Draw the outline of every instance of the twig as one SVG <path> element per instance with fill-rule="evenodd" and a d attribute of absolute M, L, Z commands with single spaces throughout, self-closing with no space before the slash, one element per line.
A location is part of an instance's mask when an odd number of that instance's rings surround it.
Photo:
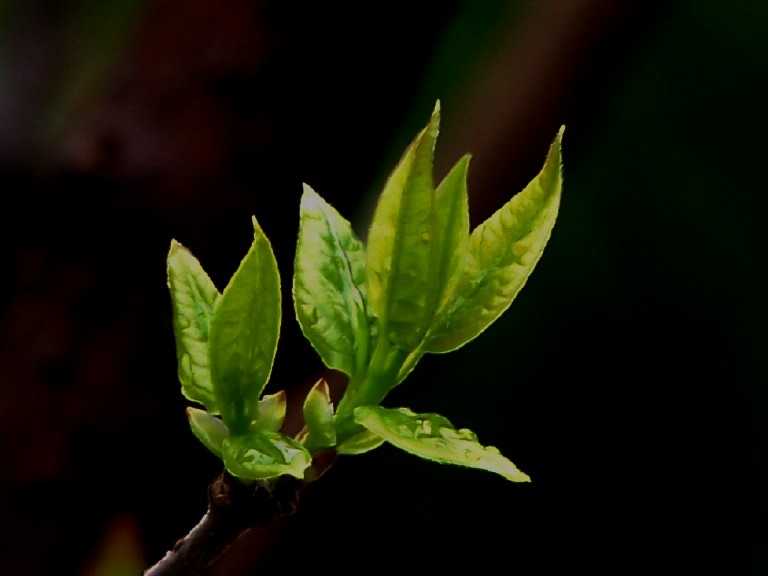
<path fill-rule="evenodd" d="M 209 505 L 208 510 L 199 523 L 158 562 L 144 572 L 144 576 L 196 576 L 219 557 L 246 531 L 258 525 L 266 526 L 277 517 L 293 513 L 298 501 L 299 491 L 305 482 L 289 476 L 283 476 L 273 479 L 245 485 L 225 471 L 209 485 L 208 494 Z"/>

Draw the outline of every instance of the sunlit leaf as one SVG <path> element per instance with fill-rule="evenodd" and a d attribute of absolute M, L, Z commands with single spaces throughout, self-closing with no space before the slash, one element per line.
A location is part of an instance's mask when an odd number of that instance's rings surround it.
<path fill-rule="evenodd" d="M 557 216 L 562 186 L 561 163 L 562 128 L 551 147 L 543 169 L 523 190 L 471 233 L 463 274 L 460 280 L 453 288 L 453 294 L 440 308 L 426 338 L 425 350 L 431 352 L 446 352 L 457 348 L 475 338 L 500 316 L 509 306 L 525 283 L 539 259 L 549 238 Z"/>
<path fill-rule="evenodd" d="M 178 376 L 182 386 L 182 392 L 185 397 L 204 406 L 208 412 L 216 413 L 216 403 L 210 374 L 208 345 L 210 323 L 216 303 L 220 296 L 215 287 L 195 257 L 185 248 L 174 240 L 171 244 L 167 260 L 167 277 L 172 300 L 173 322 L 176 344 L 178 367 Z"/>
<path fill-rule="evenodd" d="M 304 445 L 311 454 L 321 449 L 336 446 L 336 432 L 334 420 L 334 411 L 327 383 L 324 379 L 320 379 L 312 388 L 306 397 L 303 407 L 303 412 L 307 435 L 304 441 Z"/>
<path fill-rule="evenodd" d="M 282 390 L 274 394 L 263 396 L 259 401 L 257 407 L 257 415 L 256 420 L 253 426 L 258 429 L 268 431 L 275 432 L 279 431 L 283 424 L 285 419 L 287 407 L 287 400 L 285 391 Z"/>
<path fill-rule="evenodd" d="M 270 478 L 286 474 L 302 479 L 304 471 L 311 463 L 311 457 L 309 453 L 300 443 L 280 433 L 254 430 L 247 434 L 231 436 L 223 441 L 223 458 L 226 469 L 234 476 L 247 480 L 258 480 Z"/>
<path fill-rule="evenodd" d="M 224 291 L 217 305 L 211 322 L 210 339 L 210 367 L 217 403 L 225 423 L 233 434 L 245 433 L 257 418 L 257 403 L 272 369 L 280 329 L 281 300 L 279 276 L 274 254 L 268 241 L 254 217 L 254 240 L 250 249 Z"/>
<path fill-rule="evenodd" d="M 358 423 L 402 450 L 428 460 L 490 471 L 499 474 L 509 480 L 519 482 L 530 481 L 529 477 L 523 473 L 494 447 L 481 445 L 477 440 L 476 435 L 467 429 L 457 429 L 445 418 L 436 414 L 417 414 L 405 408 L 387 409 L 380 406 L 363 406 L 355 409 L 355 418 Z"/>
<path fill-rule="evenodd" d="M 222 421 L 217 417 L 199 409 L 189 407 L 186 410 L 190 426 L 194 434 L 211 452 L 220 458 L 222 457 L 222 446 L 223 442 L 229 435 L 229 431 Z"/>
<path fill-rule="evenodd" d="M 304 192 L 301 200 L 299 233 L 294 267 L 293 288 L 294 304 L 298 320 L 303 332 L 328 367 L 339 370 L 350 376 L 365 369 L 369 360 L 371 327 L 374 322 L 366 305 L 365 251 L 363 245 L 355 235 L 348 221 L 308 186 L 304 184 Z"/>
<path fill-rule="evenodd" d="M 439 127 L 439 104 L 433 113 L 430 123 L 415 139 L 391 174 L 378 201 L 369 233 L 367 248 L 367 267 L 369 294 L 371 305 L 385 332 L 378 334 L 409 351 L 418 346 L 432 317 L 438 296 L 437 284 L 440 280 L 431 273 L 436 229 L 436 218 L 434 210 L 434 191 L 432 175 L 434 149 Z"/>

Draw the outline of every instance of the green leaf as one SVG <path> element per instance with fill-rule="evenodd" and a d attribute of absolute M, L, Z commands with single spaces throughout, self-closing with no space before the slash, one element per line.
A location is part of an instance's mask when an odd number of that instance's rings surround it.
<path fill-rule="evenodd" d="M 280 326 L 281 300 L 279 276 L 274 254 L 268 241 L 254 217 L 254 240 L 250 249 L 224 291 L 217 305 L 211 322 L 210 337 L 210 367 L 217 404 L 225 423 L 233 434 L 243 434 L 257 420 L 258 400 L 271 372 L 277 345 Z"/>
<path fill-rule="evenodd" d="M 452 296 L 440 307 L 425 339 L 424 350 L 436 353 L 446 352 L 456 349 L 475 338 L 500 316 L 510 305 L 525 283 L 539 259 L 549 238 L 557 216 L 562 188 L 561 159 L 562 128 L 551 147 L 543 169 L 523 190 L 471 233 L 463 274 L 454 287 Z"/>
<path fill-rule="evenodd" d="M 343 455 L 355 455 L 364 453 L 379 447 L 386 441 L 379 435 L 368 430 L 364 430 L 358 433 L 344 441 L 336 448 L 337 453 Z"/>
<path fill-rule="evenodd" d="M 349 222 L 305 184 L 300 209 L 300 224 L 294 268 L 293 295 L 297 318 L 304 334 L 319 354 L 325 365 L 351 376 L 367 368 L 370 352 L 370 336 L 373 320 L 366 305 L 365 249 L 363 245 L 355 235 Z"/>
<path fill-rule="evenodd" d="M 258 429 L 273 432 L 278 432 L 284 423 L 287 407 L 287 400 L 285 391 L 282 390 L 274 394 L 264 396 L 258 403 L 256 420 L 254 427 Z"/>
<path fill-rule="evenodd" d="M 280 433 L 257 430 L 253 430 L 247 434 L 243 435 L 231 436 L 223 441 L 223 458 L 226 469 L 233 475 L 245 480 L 260 480 L 287 474 L 303 479 L 304 470 L 311 464 L 311 457 L 309 453 L 300 443 Z"/>
<path fill-rule="evenodd" d="M 439 128 L 439 102 L 426 128 L 415 138 L 390 176 L 378 201 L 369 233 L 367 249 L 367 265 L 369 296 L 372 307 L 384 330 L 379 335 L 409 351 L 414 350 L 419 344 L 431 320 L 437 300 L 439 279 L 430 273 L 434 259 L 434 243 L 437 230 L 434 208 L 434 193 L 432 174 L 434 148 Z"/>
<path fill-rule="evenodd" d="M 307 434 L 304 440 L 304 446 L 310 453 L 314 453 L 321 449 L 336 446 L 336 433 L 334 419 L 334 410 L 327 383 L 324 379 L 320 379 L 308 393 L 303 406 L 303 413 Z"/>
<path fill-rule="evenodd" d="M 467 181 L 467 174 L 470 158 L 468 154 L 458 161 L 436 189 L 435 196 L 435 211 L 437 224 L 435 228 L 436 240 L 433 246 L 434 250 L 432 268 L 429 274 L 434 274 L 437 279 L 436 286 L 442 303 L 449 292 L 448 288 L 458 280 L 463 268 L 469 237 L 469 219 Z"/>
<path fill-rule="evenodd" d="M 172 301 L 173 322 L 176 344 L 178 367 L 178 376 L 182 386 L 182 393 L 187 399 L 202 404 L 208 412 L 217 413 L 216 404 L 210 372 L 208 347 L 210 322 L 213 316 L 213 311 L 220 295 L 196 258 L 179 243 L 172 240 L 167 260 L 167 278 Z"/>
<path fill-rule="evenodd" d="M 217 417 L 199 409 L 188 407 L 186 410 L 190 426 L 195 436 L 214 454 L 222 459 L 222 448 L 223 442 L 229 435 L 229 431 L 222 421 Z"/>
<path fill-rule="evenodd" d="M 425 459 L 441 463 L 452 464 L 494 472 L 511 481 L 520 482 L 530 481 L 529 477 L 523 473 L 494 447 L 479 444 L 475 434 L 466 429 L 457 430 L 446 418 L 436 414 L 417 414 L 405 408 L 387 409 L 380 406 L 363 406 L 355 409 L 355 418 L 357 422 L 372 432 L 382 437 L 400 449 Z"/>

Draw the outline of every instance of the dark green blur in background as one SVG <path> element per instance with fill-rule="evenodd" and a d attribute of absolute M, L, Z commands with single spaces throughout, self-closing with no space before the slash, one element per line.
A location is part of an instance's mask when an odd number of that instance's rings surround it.
<path fill-rule="evenodd" d="M 344 380 L 324 370 L 293 319 L 289 287 L 302 181 L 309 184 L 351 220 L 362 237 L 385 177 L 440 98 L 444 118 L 435 160 L 438 179 L 465 152 L 473 153 L 469 181 L 472 225 L 487 218 L 536 174 L 560 125 L 566 126 L 563 144 L 565 184 L 560 216 L 541 262 L 509 311 L 480 338 L 453 354 L 427 357 L 384 404 L 440 413 L 499 449 L 533 478 L 530 485 L 515 485 L 491 474 L 425 462 L 387 446 L 360 457 L 345 458 L 306 492 L 297 515 L 246 535 L 210 574 L 330 571 L 338 573 L 590 573 L 763 574 L 768 569 L 766 516 L 768 429 L 766 272 L 765 105 L 768 81 L 768 5 L 760 0 L 659 2 L 592 0 L 389 2 L 346 8 L 307 2 L 180 0 L 39 0 L 0 3 L 0 352 L 0 564 L 8 575 L 119 574 L 97 560 L 110 551 L 122 567 L 154 562 L 205 512 L 205 489 L 221 466 L 189 432 L 177 378 L 164 260 L 172 237 L 192 250 L 221 290 L 247 250 L 254 213 L 273 244 L 283 276 L 285 320 L 269 392 L 287 389 L 292 413 L 286 428 L 297 431 L 302 394 L 324 374 L 338 400 Z"/>

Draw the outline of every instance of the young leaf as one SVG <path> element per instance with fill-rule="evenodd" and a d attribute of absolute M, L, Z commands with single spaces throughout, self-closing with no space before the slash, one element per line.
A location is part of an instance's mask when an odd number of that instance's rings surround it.
<path fill-rule="evenodd" d="M 223 441 L 223 459 L 226 469 L 234 476 L 248 481 L 266 479 L 287 474 L 303 479 L 304 470 L 311 464 L 311 457 L 307 450 L 298 442 L 280 433 L 257 430 L 253 430 L 247 434 L 243 435 L 231 436 Z"/>
<path fill-rule="evenodd" d="M 282 390 L 274 394 L 267 395 L 260 399 L 257 406 L 257 415 L 254 427 L 258 429 L 273 432 L 278 432 L 282 426 L 285 420 L 287 405 L 286 393 Z"/>
<path fill-rule="evenodd" d="M 420 277 L 424 278 L 428 286 L 425 290 L 430 293 L 428 310 L 434 311 L 438 303 L 445 300 L 445 295 L 461 272 L 469 236 L 469 222 L 466 181 L 469 156 L 465 156 L 456 164 L 434 192 L 430 208 L 431 236 L 429 236 L 426 269 L 419 272 Z M 391 345 L 390 340 L 379 338 L 373 353 L 365 380 L 360 386 L 349 386 L 339 405 L 337 421 L 341 442 L 346 445 L 348 434 L 357 433 L 350 426 L 353 420 L 352 410 L 359 405 L 378 404 L 393 387 L 400 383 L 415 366 L 423 354 L 418 335 L 419 326 L 411 326 L 410 334 L 406 329 L 413 318 L 408 319 L 404 316 L 400 326 L 403 330 L 402 334 L 413 340 L 399 340 L 399 344 Z M 392 295 L 405 297 L 405 292 L 392 285 Z M 409 229 L 407 220 L 403 220 L 402 234 L 407 235 Z M 380 202 L 379 208 L 386 209 L 386 203 Z M 433 320 L 430 315 L 425 321 L 429 324 Z M 431 169 L 431 160 L 427 168 Z M 437 121 L 433 115 L 433 123 Z"/>
<path fill-rule="evenodd" d="M 277 345 L 280 325 L 281 300 L 278 270 L 271 247 L 254 217 L 254 240 L 250 249 L 224 291 L 215 309 L 210 328 L 210 368 L 217 404 L 225 423 L 233 434 L 244 434 L 253 422 L 257 420 L 258 400 L 271 372 Z"/>
<path fill-rule="evenodd" d="M 435 275 L 441 303 L 448 294 L 448 288 L 458 279 L 463 268 L 469 236 L 469 218 L 467 184 L 467 173 L 470 159 L 470 155 L 465 155 L 454 166 L 448 174 L 438 186 L 435 193 L 436 237 L 433 247 L 433 261 L 431 273 Z"/>
<path fill-rule="evenodd" d="M 500 454 L 496 447 L 485 447 L 478 443 L 476 435 L 467 429 L 458 430 L 445 418 L 436 414 L 416 414 L 406 408 L 388 409 L 378 406 L 363 406 L 355 409 L 355 418 L 357 422 L 372 432 L 382 437 L 400 449 L 425 459 L 448 464 L 452 464 L 490 471 L 501 475 L 510 481 L 521 482 L 530 481 L 529 477 L 523 473 L 510 461 Z"/>
<path fill-rule="evenodd" d="M 304 443 L 305 448 L 312 454 L 321 449 L 336 446 L 336 432 L 334 420 L 334 411 L 327 383 L 324 379 L 320 379 L 312 388 L 306 397 L 303 407 L 303 411 L 307 434 Z"/>
<path fill-rule="evenodd" d="M 223 441 L 229 436 L 229 432 L 224 424 L 219 418 L 199 409 L 188 407 L 186 411 L 191 428 L 195 436 L 214 454 L 222 459 L 222 449 Z"/>
<path fill-rule="evenodd" d="M 201 403 L 209 413 L 216 413 L 216 403 L 210 374 L 208 348 L 209 328 L 214 308 L 220 296 L 215 287 L 195 257 L 179 243 L 172 240 L 167 260 L 167 273 L 169 290 L 171 294 L 178 366 L 178 376 L 182 386 L 182 393 L 189 400 Z"/>
<path fill-rule="evenodd" d="M 367 265 L 369 296 L 371 304 L 385 331 L 379 335 L 409 351 L 414 350 L 420 342 L 431 319 L 438 296 L 435 276 L 430 274 L 436 230 L 432 173 L 434 148 L 439 128 L 439 104 L 433 112 L 430 122 L 408 148 L 390 176 L 378 201 L 369 233 L 367 249 Z"/>
<path fill-rule="evenodd" d="M 543 169 L 531 182 L 485 222 L 476 228 L 471 234 L 463 273 L 459 282 L 454 286 L 452 297 L 441 306 L 425 339 L 424 350 L 436 353 L 446 352 L 456 349 L 475 338 L 500 316 L 509 306 L 525 283 L 539 259 L 550 236 L 558 211 L 562 186 L 561 163 L 562 128 L 551 146 Z"/>
<path fill-rule="evenodd" d="M 350 376 L 366 369 L 369 360 L 371 326 L 373 322 L 366 304 L 365 267 L 365 253 L 363 245 L 355 235 L 348 222 L 305 183 L 300 210 L 300 224 L 294 268 L 293 293 L 296 315 L 302 330 L 325 364 Z"/>

